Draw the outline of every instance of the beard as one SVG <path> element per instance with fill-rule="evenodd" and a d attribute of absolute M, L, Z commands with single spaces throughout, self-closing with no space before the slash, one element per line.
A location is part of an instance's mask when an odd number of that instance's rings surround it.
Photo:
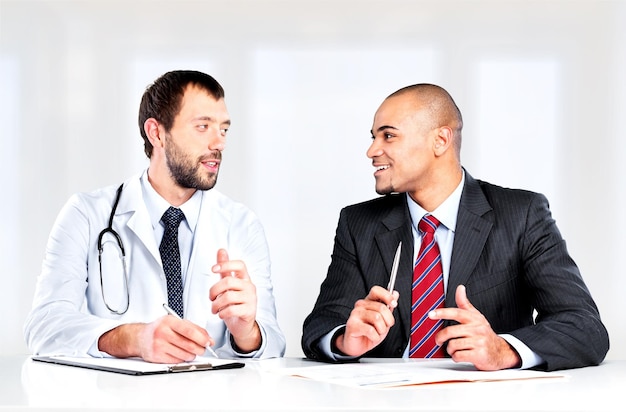
<path fill-rule="evenodd" d="M 384 184 L 385 183 L 380 183 L 376 180 L 375 186 L 375 190 L 377 194 L 382 195 L 387 195 L 395 192 L 393 185 L 391 182 Z"/>
<path fill-rule="evenodd" d="M 167 134 L 166 139 L 168 143 L 165 148 L 167 166 L 174 181 L 181 187 L 199 190 L 210 190 L 215 186 L 217 179 L 217 173 L 206 172 L 200 162 L 209 160 L 203 157 L 195 159 L 183 152 L 180 147 L 175 144 L 171 138 L 171 135 Z M 208 159 L 212 159 L 221 160 L 221 152 L 215 151 L 213 155 Z"/>
<path fill-rule="evenodd" d="M 377 194 L 382 195 L 386 195 L 391 194 L 395 192 L 391 187 L 386 187 L 380 188 L 376 187 L 375 190 Z"/>

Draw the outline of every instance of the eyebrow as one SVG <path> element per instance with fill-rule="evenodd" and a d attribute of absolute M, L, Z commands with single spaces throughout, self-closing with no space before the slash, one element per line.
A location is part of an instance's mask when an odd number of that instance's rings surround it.
<path fill-rule="evenodd" d="M 400 130 L 398 128 L 388 125 L 382 125 L 384 126 L 380 126 L 376 131 L 376 133 L 378 133 L 388 129 L 396 130 Z M 370 131 L 373 137 L 374 134 L 374 132 L 373 130 Z"/>
<path fill-rule="evenodd" d="M 199 116 L 192 119 L 194 121 L 198 121 L 202 120 L 207 121 L 214 121 L 215 119 L 209 116 Z M 231 125 L 231 120 L 229 119 L 225 121 L 220 124 L 223 124 Z"/>

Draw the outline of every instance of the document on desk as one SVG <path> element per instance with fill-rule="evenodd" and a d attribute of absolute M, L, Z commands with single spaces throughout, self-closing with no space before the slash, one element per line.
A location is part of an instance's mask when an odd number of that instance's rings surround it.
<path fill-rule="evenodd" d="M 477 382 L 549 378 L 562 378 L 567 376 L 559 373 L 524 370 L 479 371 L 471 364 L 462 364 L 447 360 L 433 360 L 386 362 L 382 360 L 373 361 L 363 360 L 357 363 L 333 364 L 325 364 L 293 368 L 286 368 L 277 372 L 345 386 L 365 388 L 386 388 L 417 385 L 462 382 Z"/>
<path fill-rule="evenodd" d="M 239 368 L 244 367 L 244 363 L 232 360 L 200 357 L 197 357 L 194 361 L 176 364 L 160 364 L 147 362 L 139 358 L 105 358 L 83 357 L 53 356 L 32 356 L 31 360 L 36 361 L 78 367 L 97 370 L 119 373 L 131 375 L 144 375 L 185 372 L 216 370 Z"/>

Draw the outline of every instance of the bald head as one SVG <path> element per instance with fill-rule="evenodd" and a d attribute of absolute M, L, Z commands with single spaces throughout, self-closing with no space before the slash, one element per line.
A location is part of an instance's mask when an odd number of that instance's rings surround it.
<path fill-rule="evenodd" d="M 408 97 L 414 99 L 417 108 L 427 110 L 432 121 L 431 128 L 446 126 L 450 127 L 454 133 L 454 149 L 460 159 L 460 152 L 463 122 L 461 113 L 453 99 L 447 91 L 441 87 L 433 84 L 421 83 L 407 86 L 398 90 L 387 97 L 387 99 L 395 97 Z"/>

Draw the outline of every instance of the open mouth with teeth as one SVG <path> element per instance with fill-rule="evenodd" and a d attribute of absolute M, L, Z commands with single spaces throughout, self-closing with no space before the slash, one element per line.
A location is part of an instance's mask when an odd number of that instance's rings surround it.
<path fill-rule="evenodd" d="M 390 165 L 388 164 L 384 164 L 386 165 L 379 165 L 375 166 L 375 170 L 374 175 L 375 177 L 383 173 L 384 173 L 384 171 L 390 168 Z"/>
<path fill-rule="evenodd" d="M 209 171 L 216 172 L 219 168 L 219 162 L 214 160 L 212 160 L 203 162 L 202 163 Z"/>
<path fill-rule="evenodd" d="M 375 170 L 374 171 L 374 177 L 378 178 L 380 176 L 384 173 L 385 173 L 385 170 L 389 169 L 391 166 L 387 164 L 385 165 L 375 165 L 373 166 L 377 169 Z"/>

